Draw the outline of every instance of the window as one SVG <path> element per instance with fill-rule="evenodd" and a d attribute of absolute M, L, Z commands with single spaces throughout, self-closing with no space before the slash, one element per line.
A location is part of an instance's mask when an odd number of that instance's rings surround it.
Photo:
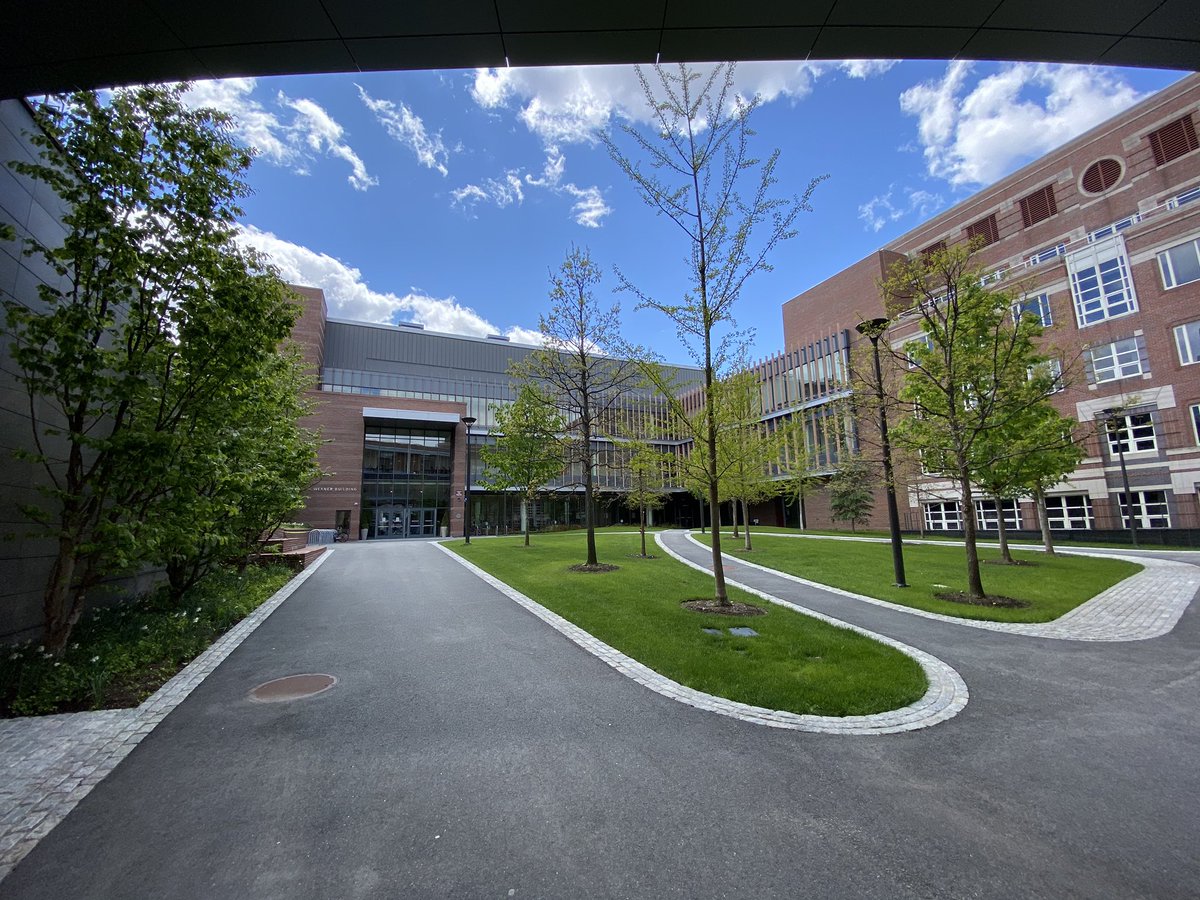
<path fill-rule="evenodd" d="M 1188 189 L 1175 196 L 1168 199 L 1165 205 L 1168 210 L 1172 210 L 1193 201 L 1200 200 L 1200 186 L 1196 186 Z"/>
<path fill-rule="evenodd" d="M 1167 249 L 1157 254 L 1164 287 L 1168 289 L 1200 280 L 1200 238 Z"/>
<path fill-rule="evenodd" d="M 1157 445 L 1154 427 L 1151 415 L 1147 413 L 1114 417 L 1106 423 L 1106 429 L 1111 457 L 1121 453 L 1144 452 L 1152 452 L 1157 450 Z"/>
<path fill-rule="evenodd" d="M 1019 201 L 1023 223 L 1026 228 L 1051 217 L 1057 213 L 1053 185 L 1049 185 L 1032 193 Z"/>
<path fill-rule="evenodd" d="M 977 525 L 980 529 L 993 531 L 998 529 L 997 513 L 997 502 L 993 499 L 975 500 L 976 518 Z M 1006 499 L 1001 501 L 1006 528 L 1019 529 L 1021 525 L 1021 520 L 1019 506 L 1015 499 Z"/>
<path fill-rule="evenodd" d="M 1031 267 L 1061 256 L 1066 256 L 1066 243 L 1060 243 L 1050 247 L 1044 248 L 1037 252 L 1026 257 L 1025 263 L 1026 267 Z"/>
<path fill-rule="evenodd" d="M 1200 147 L 1190 113 L 1148 134 L 1156 165 L 1162 165 Z"/>
<path fill-rule="evenodd" d="M 986 246 L 994 243 L 999 240 L 996 216 L 992 214 L 966 227 L 966 233 L 968 240 L 978 240 L 981 246 Z"/>
<path fill-rule="evenodd" d="M 924 511 L 927 530 L 959 530 L 962 524 L 959 509 L 959 504 L 956 500 L 948 502 L 924 503 Z"/>
<path fill-rule="evenodd" d="M 1191 405 L 1190 410 L 1194 435 L 1197 445 L 1200 445 L 1200 405 Z"/>
<path fill-rule="evenodd" d="M 1118 499 L 1123 527 L 1129 527 L 1131 515 L 1135 525 L 1140 528 L 1170 528 L 1169 510 L 1165 491 L 1132 491 L 1132 510 L 1124 493 L 1118 493 Z"/>
<path fill-rule="evenodd" d="M 1140 213 L 1133 213 L 1121 219 L 1088 233 L 1087 238 L 1089 243 L 1093 243 L 1120 232 L 1141 221 L 1142 217 Z"/>
<path fill-rule="evenodd" d="M 1094 346 L 1087 351 L 1095 383 L 1103 383 L 1148 373 L 1148 368 L 1145 364 L 1136 338 L 1129 338 L 1106 344 Z"/>
<path fill-rule="evenodd" d="M 1057 393 L 1066 389 L 1063 379 L 1063 370 L 1061 360 L 1055 357 L 1051 357 L 1038 364 L 1027 369 L 1027 378 L 1031 381 L 1041 368 L 1048 375 L 1052 382 L 1049 393 Z"/>
<path fill-rule="evenodd" d="M 1138 309 L 1123 240 L 1119 235 L 1090 245 L 1069 255 L 1067 262 L 1077 322 L 1080 328 L 1099 322 L 1136 312 Z"/>
<path fill-rule="evenodd" d="M 1181 365 L 1188 365 L 1200 362 L 1200 321 L 1198 321 L 1175 327 L 1174 332 Z"/>
<path fill-rule="evenodd" d="M 1018 321 L 1023 314 L 1030 314 L 1036 317 L 1042 326 L 1047 327 L 1051 326 L 1053 322 L 1048 294 L 1041 294 L 1031 297 L 1026 297 L 1020 302 L 1013 304 L 1012 310 L 1014 321 Z"/>
<path fill-rule="evenodd" d="M 934 343 L 933 339 L 929 334 L 925 333 L 905 342 L 903 346 L 904 347 L 908 368 L 915 368 L 916 364 L 916 352 L 920 347 L 930 351 L 934 350 Z"/>
<path fill-rule="evenodd" d="M 1094 162 L 1085 170 L 1081 179 L 1081 186 L 1084 192 L 1091 194 L 1099 194 L 1114 186 L 1120 179 L 1122 172 L 1122 166 L 1119 160 L 1109 157 Z"/>
<path fill-rule="evenodd" d="M 1092 529 L 1094 520 L 1091 499 L 1085 494 L 1069 494 L 1071 495 L 1049 496 L 1045 498 L 1046 516 L 1051 530 Z"/>

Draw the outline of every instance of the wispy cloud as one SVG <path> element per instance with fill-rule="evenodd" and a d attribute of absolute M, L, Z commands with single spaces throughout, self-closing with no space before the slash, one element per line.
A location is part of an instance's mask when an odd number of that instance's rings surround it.
<path fill-rule="evenodd" d="M 890 185 L 888 191 L 884 194 L 876 196 L 859 207 L 859 217 L 870 231 L 878 232 L 891 222 L 897 221 L 906 216 L 914 214 L 925 219 L 944 206 L 944 200 L 941 195 L 918 189 L 906 188 L 902 189 L 900 198 L 896 197 L 895 185 Z"/>
<path fill-rule="evenodd" d="M 403 320 L 417 322 L 434 331 L 482 337 L 492 334 L 502 333 L 514 341 L 522 343 L 540 343 L 540 333 L 535 329 L 515 325 L 503 330 L 454 297 L 437 298 L 415 288 L 402 295 L 372 289 L 365 281 L 360 270 L 336 258 L 289 241 L 253 226 L 245 226 L 238 238 L 245 244 L 255 247 L 267 255 L 288 283 L 321 288 L 325 293 L 332 315 L 359 321 L 389 323 Z"/>
<path fill-rule="evenodd" d="M 942 77 L 913 86 L 900 94 L 901 111 L 917 118 L 919 138 L 929 174 L 944 179 L 956 188 L 990 184 L 1022 165 L 1054 149 L 1137 102 L 1142 96 L 1117 73 L 1096 67 L 1042 64 L 1011 64 L 971 85 L 973 63 L 958 61 L 949 63 Z"/>
<path fill-rule="evenodd" d="M 526 173 L 523 169 L 509 169 L 499 178 L 490 178 L 482 184 L 468 184 L 451 192 L 452 205 L 472 211 L 478 203 L 486 202 L 502 208 L 523 203 L 526 188 L 544 189 L 561 196 L 568 196 L 574 200 L 571 210 L 575 223 L 588 228 L 601 228 L 603 218 L 612 212 L 599 186 L 581 187 L 563 179 L 566 161 L 565 156 L 556 146 L 547 148 L 542 170 L 539 174 Z"/>
<path fill-rule="evenodd" d="M 370 175 L 363 161 L 346 141 L 344 128 L 322 107 L 311 99 L 290 97 L 281 91 L 274 96 L 274 108 L 269 108 L 252 96 L 258 82 L 253 77 L 220 80 L 194 82 L 183 99 L 193 107 L 212 107 L 228 114 L 234 119 L 234 130 L 239 138 L 258 151 L 261 158 L 270 163 L 290 169 L 298 174 L 307 175 L 316 156 L 323 155 L 342 160 L 350 165 L 351 173 L 346 179 L 355 190 L 364 191 L 379 183 Z"/>
<path fill-rule="evenodd" d="M 444 176 L 448 175 L 448 162 L 449 152 L 444 143 L 440 132 L 429 134 L 423 121 L 405 104 L 371 97 L 361 85 L 356 85 L 361 99 L 391 137 L 412 151 L 421 165 L 439 172 Z"/>

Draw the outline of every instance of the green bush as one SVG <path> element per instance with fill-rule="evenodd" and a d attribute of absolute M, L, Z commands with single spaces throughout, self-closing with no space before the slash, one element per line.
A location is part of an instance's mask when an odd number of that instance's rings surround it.
<path fill-rule="evenodd" d="M 74 629 L 73 641 L 58 659 L 33 642 L 9 648 L 0 655 L 0 716 L 8 717 L 136 706 L 245 616 L 276 592 L 293 574 L 284 566 L 252 567 L 240 573 L 233 569 L 221 569 L 201 581 L 177 603 L 170 602 L 166 588 L 112 608 L 97 608 Z"/>

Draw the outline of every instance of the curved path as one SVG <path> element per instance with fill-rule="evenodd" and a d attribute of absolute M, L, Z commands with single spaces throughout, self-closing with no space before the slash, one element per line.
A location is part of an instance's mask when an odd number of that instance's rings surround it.
<path fill-rule="evenodd" d="M 800 714 L 758 707 L 701 692 L 671 680 L 619 651 L 466 560 L 439 545 L 444 552 L 475 575 L 519 604 L 585 650 L 636 682 L 664 696 L 690 706 L 760 725 L 810 732 L 850 735 L 875 735 L 895 733 L 929 727 L 953 718 L 968 702 L 967 688 L 958 673 L 944 662 L 918 649 L 879 634 L 797 606 L 779 598 L 755 591 L 762 598 L 836 625 L 848 628 L 888 645 L 917 661 L 930 684 L 927 692 L 917 701 L 903 708 L 875 714 L 839 717 Z M 665 547 L 661 533 L 654 536 L 658 545 L 686 565 L 705 571 L 702 567 L 679 557 Z"/>
<path fill-rule="evenodd" d="M 974 620 L 930 612 L 836 588 L 763 566 L 726 553 L 721 554 L 732 565 L 752 569 L 785 580 L 921 617 L 998 632 L 1064 640 L 1093 641 L 1135 641 L 1159 637 L 1171 631 L 1200 588 L 1200 566 L 1148 554 L 1133 555 L 1124 553 L 1093 550 L 1079 555 L 1101 556 L 1134 562 L 1144 567 L 1142 571 L 1122 581 L 1054 620 L 1046 623 L 1014 623 Z M 669 532 L 666 541 L 678 552 L 683 539 L 702 551 L 707 571 L 711 571 L 710 547 L 697 541 L 691 533 Z M 756 538 L 819 538 L 807 536 L 765 533 Z M 884 543 L 878 539 L 831 538 L 835 540 L 853 540 Z M 927 544 L 940 542 L 910 542 Z"/>
<path fill-rule="evenodd" d="M 1200 882 L 1199 766 L 1200 614 L 1193 603 L 1170 634 L 1149 642 L 1088 643 L 999 634 L 930 620 L 791 584 L 815 608 L 926 650 L 953 665 L 971 688 L 971 704 L 940 726 L 879 738 L 850 738 L 761 727 L 683 705 L 646 690 L 569 641 L 425 542 L 344 545 L 123 759 L 0 884 L 2 898 L 424 898 L 792 898 L 1109 898 L 1190 896 Z M 322 695 L 293 703 L 258 704 L 245 696 L 255 684 L 297 672 L 329 672 L 340 682 Z"/>

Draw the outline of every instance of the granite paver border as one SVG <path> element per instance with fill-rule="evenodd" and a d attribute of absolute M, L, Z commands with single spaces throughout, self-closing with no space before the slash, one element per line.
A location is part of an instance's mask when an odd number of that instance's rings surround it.
<path fill-rule="evenodd" d="M 0 880 L 102 780 L 183 700 L 287 599 L 312 576 L 335 551 L 329 549 L 221 637 L 136 708 L 0 720 L 0 770 L 4 776 L 0 789 Z"/>
<path fill-rule="evenodd" d="M 800 714 L 754 706 L 704 693 L 675 682 L 610 646 L 439 543 L 438 548 L 485 582 L 536 616 L 573 642 L 625 676 L 667 698 L 693 707 L 758 725 L 807 732 L 843 735 L 882 735 L 926 728 L 952 718 L 967 705 L 969 695 L 966 685 L 957 671 L 936 657 L 896 640 L 807 609 L 743 585 L 737 586 L 766 600 L 839 627 L 857 632 L 894 648 L 914 659 L 922 668 L 929 682 L 925 695 L 913 704 L 899 709 L 870 715 L 837 717 Z M 656 542 L 671 558 L 704 572 L 702 567 L 685 559 L 664 545 L 656 533 Z"/>
<path fill-rule="evenodd" d="M 1002 633 L 1059 640 L 1102 642 L 1123 642 L 1153 639 L 1171 632 L 1200 588 L 1200 567 L 1187 563 L 1144 556 L 1137 557 L 1089 550 L 1085 552 L 1061 551 L 1082 556 L 1101 556 L 1142 565 L 1143 570 L 1123 580 L 1054 620 L 1043 623 L 1011 623 L 968 619 L 927 611 L 833 587 L 724 553 L 725 558 L 736 564 L 774 575 L 783 579 L 897 611 L 933 620 Z M 689 530 L 684 536 L 691 543 L 709 553 L 712 548 L 699 542 Z M 760 532 L 759 537 L 769 537 L 822 539 L 816 536 L 782 535 Z M 884 542 L 879 539 L 831 537 L 827 539 Z"/>

